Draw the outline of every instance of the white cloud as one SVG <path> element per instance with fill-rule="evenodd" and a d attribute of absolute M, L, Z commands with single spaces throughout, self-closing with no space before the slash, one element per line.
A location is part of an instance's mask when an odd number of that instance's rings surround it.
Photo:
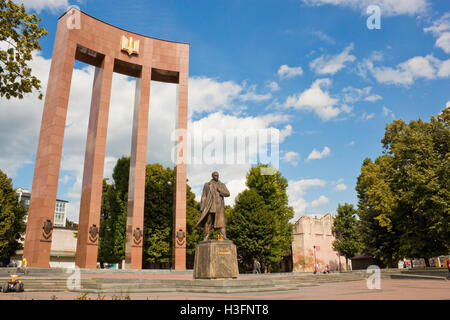
<path fill-rule="evenodd" d="M 237 84 L 232 81 L 228 81 L 220 82 L 214 79 L 205 77 L 193 77 L 189 79 L 189 106 L 188 110 L 190 115 L 195 113 L 210 112 L 221 109 L 222 110 L 230 110 L 233 106 L 233 101 L 238 98 L 243 90 L 242 86 Z"/>
<path fill-rule="evenodd" d="M 382 96 L 375 94 L 376 95 L 371 95 L 366 97 L 366 98 L 363 99 L 366 101 L 373 102 L 383 99 Z"/>
<path fill-rule="evenodd" d="M 450 59 L 446 60 L 441 63 L 438 71 L 437 76 L 442 78 L 446 78 L 450 76 Z"/>
<path fill-rule="evenodd" d="M 299 180 L 292 180 L 288 181 L 287 193 L 289 201 L 289 205 L 293 207 L 295 213 L 294 218 L 290 221 L 295 221 L 302 215 L 306 213 L 306 210 L 309 205 L 307 201 L 304 198 L 308 189 L 317 187 L 321 187 L 325 186 L 326 182 L 320 179 L 301 179 Z"/>
<path fill-rule="evenodd" d="M 383 116 L 388 117 L 396 118 L 395 117 L 395 113 L 394 115 L 393 111 L 388 108 L 384 106 L 383 105 L 382 110 Z"/>
<path fill-rule="evenodd" d="M 441 48 L 442 49 L 448 54 L 450 54 L 450 32 L 443 32 L 436 41 L 436 46 Z"/>
<path fill-rule="evenodd" d="M 315 36 L 316 36 L 321 40 L 329 44 L 335 44 L 336 42 L 333 38 L 329 36 L 322 31 L 318 30 L 320 31 L 314 31 L 311 33 Z"/>
<path fill-rule="evenodd" d="M 366 59 L 363 63 L 359 64 L 360 73 L 364 78 L 369 73 L 380 83 L 400 85 L 412 85 L 416 79 L 422 78 L 432 80 L 430 79 L 445 78 L 450 76 L 450 59 L 443 61 L 440 60 L 431 55 L 424 56 L 426 57 L 417 56 L 407 60 L 399 64 L 395 67 L 376 67 L 370 59 Z"/>
<path fill-rule="evenodd" d="M 52 11 L 55 11 L 68 8 L 69 4 L 68 0 L 14 0 L 14 2 L 19 3 L 23 3 L 26 9 L 33 9 L 39 12 L 45 9 L 48 9 Z"/>
<path fill-rule="evenodd" d="M 314 160 L 321 159 L 330 155 L 331 151 L 329 147 L 325 146 L 322 151 L 316 150 L 318 149 L 313 149 L 313 151 L 311 152 L 306 160 L 308 162 L 312 160 Z"/>
<path fill-rule="evenodd" d="M 70 177 L 69 175 L 64 175 L 63 177 L 59 179 L 59 182 L 65 184 L 69 182 L 71 178 Z"/>
<path fill-rule="evenodd" d="M 437 39 L 435 43 L 436 47 L 438 47 L 448 54 L 450 54 L 450 12 L 447 12 L 439 19 L 433 22 L 433 25 L 424 29 L 425 32 L 431 32 Z"/>
<path fill-rule="evenodd" d="M 343 191 L 347 189 L 347 186 L 345 184 L 341 183 L 339 184 L 337 184 L 334 189 L 338 191 Z"/>
<path fill-rule="evenodd" d="M 241 85 L 231 81 L 225 81 L 221 82 L 216 79 L 205 77 L 193 77 L 189 79 L 189 106 L 188 111 L 190 116 L 213 112 L 217 110 L 227 111 L 230 110 L 237 111 L 235 110 L 243 107 L 237 103 L 240 101 L 248 102 L 249 101 L 260 102 L 268 100 L 272 98 L 271 93 L 261 94 L 256 93 L 256 85 L 249 85 L 245 82 Z"/>
<path fill-rule="evenodd" d="M 228 181 L 226 184 L 227 188 L 230 192 L 230 197 L 226 198 L 225 199 L 226 204 L 230 205 L 234 205 L 235 199 L 235 198 L 238 194 L 246 189 L 248 189 L 246 185 L 246 180 L 244 179 L 236 179 L 234 180 Z M 205 182 L 207 182 L 206 179 Z"/>
<path fill-rule="evenodd" d="M 293 165 L 293 166 L 297 166 L 298 162 L 300 158 L 300 156 L 297 152 L 291 151 L 287 152 L 286 152 L 282 158 L 282 160 Z"/>
<path fill-rule="evenodd" d="M 70 221 L 74 221 L 77 222 L 78 220 L 79 213 L 80 201 L 71 201 L 67 204 L 66 205 L 66 213 L 67 217 Z"/>
<path fill-rule="evenodd" d="M 376 5 L 380 6 L 381 10 L 381 14 L 386 16 L 409 15 L 417 15 L 426 12 L 429 5 L 428 0 L 300 0 L 304 3 L 311 6 L 332 5 L 347 7 L 356 10 L 360 10 L 362 14 L 366 14 L 366 10 L 369 5 Z"/>
<path fill-rule="evenodd" d="M 239 96 L 239 99 L 243 101 L 253 101 L 258 102 L 267 100 L 273 97 L 272 96 L 270 93 L 264 94 L 257 94 L 256 91 L 256 85 L 251 85 L 247 90 L 247 92 Z"/>
<path fill-rule="evenodd" d="M 369 86 L 364 88 L 358 89 L 360 88 L 353 88 L 352 86 L 348 86 L 350 87 L 347 87 L 342 90 L 343 94 L 343 96 L 342 100 L 347 103 L 351 103 L 352 104 L 362 100 L 372 102 L 382 99 L 383 98 L 379 95 L 375 94 L 371 94 L 372 87 Z"/>
<path fill-rule="evenodd" d="M 291 78 L 302 75 L 303 73 L 303 71 L 301 67 L 290 67 L 287 65 L 283 65 L 279 67 L 278 74 L 281 79 L 286 79 Z"/>
<path fill-rule="evenodd" d="M 313 70 L 318 74 L 334 74 L 345 67 L 345 62 L 352 62 L 357 58 L 349 53 L 354 47 L 353 43 L 352 43 L 339 54 L 335 55 L 323 55 L 309 63 L 309 67 Z"/>
<path fill-rule="evenodd" d="M 222 112 L 215 112 L 195 121 L 190 120 L 188 126 L 192 139 L 191 147 L 188 152 L 188 156 L 193 154 L 190 150 L 195 147 L 194 142 L 198 145 L 200 149 L 206 152 L 208 146 L 215 142 L 207 142 L 206 137 L 202 134 L 211 130 L 217 133 L 219 137 L 231 137 L 226 131 L 231 129 L 235 132 L 240 131 L 239 137 L 248 137 L 252 130 L 265 130 L 272 128 L 279 130 L 280 142 L 292 133 L 292 126 L 286 125 L 284 129 L 280 130 L 275 128 L 274 125 L 288 121 L 289 117 L 277 114 L 271 114 L 255 117 L 250 116 L 244 117 L 223 114 Z M 218 163 L 205 164 L 205 158 L 201 159 L 194 158 L 192 163 L 187 166 L 189 183 L 199 200 L 203 184 L 210 179 L 211 172 L 218 171 L 223 182 L 231 185 L 230 189 L 231 196 L 225 199 L 225 203 L 230 205 L 234 203 L 234 199 L 237 194 L 245 189 L 245 177 L 252 164 L 256 164 L 256 162 L 250 163 L 247 161 L 241 164 L 229 163 L 224 163 L 224 161 L 218 161 Z M 242 157 L 249 159 L 255 157 L 257 149 L 239 149 L 235 144 L 234 153 L 234 159 L 238 159 Z M 265 141 L 258 141 L 256 147 L 264 149 L 267 146 Z M 227 150 L 228 155 L 231 153 Z"/>
<path fill-rule="evenodd" d="M 375 113 L 371 113 L 369 114 L 365 112 L 364 112 L 361 117 L 362 120 L 368 120 L 372 119 L 375 115 Z"/>
<path fill-rule="evenodd" d="M 329 203 L 329 200 L 326 196 L 322 195 L 317 199 L 312 201 L 311 203 L 311 207 L 316 207 L 324 205 L 328 203 Z"/>
<path fill-rule="evenodd" d="M 350 113 L 353 109 L 353 107 L 346 105 L 348 104 L 343 104 L 341 107 L 341 111 L 345 113 Z"/>
<path fill-rule="evenodd" d="M 331 97 L 328 92 L 323 90 L 323 87 L 329 86 L 331 83 L 330 79 L 325 78 L 314 81 L 310 88 L 306 90 L 299 94 L 288 97 L 285 103 L 285 107 L 291 107 L 297 110 L 302 110 L 311 111 L 317 114 L 323 121 L 329 120 L 338 116 L 341 111 L 339 108 L 335 107 L 339 100 Z"/>
<path fill-rule="evenodd" d="M 446 106 L 446 108 L 449 108 L 450 106 L 450 101 L 447 101 Z"/>
<path fill-rule="evenodd" d="M 271 82 L 266 86 L 270 91 L 275 92 L 280 90 L 280 88 L 277 82 L 273 81 Z"/>
<path fill-rule="evenodd" d="M 281 130 L 280 131 L 279 137 L 280 143 L 284 141 L 286 137 L 290 136 L 291 135 L 293 130 L 291 125 L 286 125 L 285 128 L 284 128 Z"/>
<path fill-rule="evenodd" d="M 354 146 L 355 145 L 355 141 L 351 141 L 344 146 Z"/>
<path fill-rule="evenodd" d="M 1 130 L 0 139 L 0 169 L 6 173 L 9 177 L 15 177 L 18 169 L 27 164 L 32 164 L 32 156 L 35 151 L 37 145 L 43 106 L 43 100 L 39 100 L 36 93 L 32 93 L 24 96 L 21 100 L 12 98 L 8 100 L 4 97 L 0 99 L 0 126 Z M 42 57 L 39 52 L 33 52 L 33 59 L 30 64 L 33 74 L 41 80 L 42 87 L 41 91 L 45 93 L 48 75 L 50 68 L 50 61 Z"/>

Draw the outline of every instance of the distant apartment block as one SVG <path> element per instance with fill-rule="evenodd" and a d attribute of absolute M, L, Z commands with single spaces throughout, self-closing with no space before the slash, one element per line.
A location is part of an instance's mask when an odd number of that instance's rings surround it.
<path fill-rule="evenodd" d="M 67 209 L 68 205 L 68 201 L 64 200 L 56 199 L 55 213 L 54 218 L 53 226 L 56 227 L 65 227 L 66 223 Z M 28 189 L 19 188 L 15 191 L 18 193 L 19 197 L 19 202 L 22 202 L 27 209 L 28 209 L 30 201 L 31 194 Z"/>
<path fill-rule="evenodd" d="M 49 267 L 56 268 L 75 268 L 75 255 L 77 242 L 76 233 L 77 226 L 75 223 L 75 228 L 65 228 L 66 224 L 68 201 L 57 199 L 56 201 L 54 218 L 52 238 L 51 252 L 50 256 Z M 19 187 L 16 191 L 19 196 L 19 202 L 22 202 L 28 210 L 31 193 L 27 190 Z M 21 265 L 23 250 L 18 250 L 11 260 L 16 263 L 17 266 Z"/>

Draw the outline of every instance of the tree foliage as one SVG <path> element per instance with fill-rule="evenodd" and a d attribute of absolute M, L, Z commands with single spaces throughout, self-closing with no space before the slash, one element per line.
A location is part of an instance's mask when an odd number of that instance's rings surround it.
<path fill-rule="evenodd" d="M 356 188 L 359 197 L 358 212 L 362 222 L 363 236 L 364 243 L 370 253 L 386 262 L 403 257 L 415 257 L 428 258 L 448 253 L 450 249 L 450 211 L 449 207 L 450 201 L 450 151 L 450 108 L 446 107 L 437 117 L 431 117 L 430 123 L 418 120 L 407 123 L 402 120 L 396 120 L 386 126 L 385 136 L 382 140 L 384 154 L 372 162 L 369 158 L 364 161 Z"/>
<path fill-rule="evenodd" d="M 146 172 L 146 184 L 144 218 L 144 265 L 158 264 L 167 267 L 171 266 L 173 255 L 173 206 L 175 187 L 175 171 L 170 168 L 165 168 L 160 164 L 148 164 Z M 193 266 L 196 245 L 200 240 L 201 234 L 201 230 L 195 226 L 197 221 L 200 216 L 200 205 L 195 199 L 195 195 L 191 190 L 190 186 L 187 184 L 186 205 L 186 259 L 188 267 Z"/>
<path fill-rule="evenodd" d="M 249 270 L 253 264 L 253 258 L 266 265 L 279 261 L 281 255 L 280 248 L 273 245 L 276 241 L 276 221 L 275 217 L 270 211 L 262 198 L 254 189 L 242 191 L 236 198 L 235 206 L 231 211 L 228 220 L 228 234 L 238 249 L 239 264 L 242 271 Z"/>
<path fill-rule="evenodd" d="M 172 247 L 173 243 L 172 239 L 173 213 L 173 196 L 175 180 L 174 171 L 169 168 L 165 169 L 161 164 L 148 164 L 146 172 L 146 189 L 145 198 L 144 221 L 144 265 L 157 263 L 170 265 L 172 258 Z"/>
<path fill-rule="evenodd" d="M 8 264 L 11 257 L 15 254 L 16 250 L 22 249 L 23 247 L 19 240 L 23 240 L 23 236 L 25 231 L 25 224 L 24 219 L 27 213 L 26 209 L 18 200 L 18 195 L 13 188 L 11 180 L 7 176 L 7 175 L 0 170 L 0 260 L 4 264 Z"/>
<path fill-rule="evenodd" d="M 333 249 L 346 258 L 347 261 L 358 254 L 361 249 L 361 244 L 359 230 L 359 222 L 356 216 L 357 210 L 350 204 L 345 203 L 344 205 L 338 205 L 337 214 L 334 220 L 332 228 L 332 233 L 335 238 L 333 244 Z"/>
<path fill-rule="evenodd" d="M 293 218 L 293 208 L 288 205 L 288 199 L 286 191 L 287 181 L 278 170 L 272 175 L 261 175 L 261 169 L 269 166 L 261 164 L 251 168 L 246 178 L 246 184 L 249 189 L 242 192 L 237 196 L 234 208 L 229 211 L 227 224 L 229 236 L 237 246 L 240 265 L 241 270 L 247 270 L 251 267 L 254 258 L 276 270 L 280 261 L 291 253 L 292 231 L 292 226 L 288 221 Z"/>
<path fill-rule="evenodd" d="M 110 186 L 105 179 L 103 183 L 100 230 L 99 235 L 99 243 L 98 260 L 102 262 L 115 263 L 122 261 L 125 257 L 126 224 L 128 201 L 128 182 L 129 176 L 130 158 L 125 156 L 118 160 L 112 172 L 113 182 Z"/>
<path fill-rule="evenodd" d="M 175 173 L 173 169 L 164 167 L 160 164 L 148 164 L 146 168 L 145 189 L 143 244 L 143 268 L 169 268 L 172 262 L 173 250 L 173 209 L 175 178 Z M 113 184 L 109 185 L 105 180 L 103 186 L 102 211 L 102 219 L 100 227 L 99 261 L 115 263 L 124 259 L 125 253 L 126 220 L 127 214 L 130 157 L 123 157 L 118 160 L 113 173 Z M 187 184 L 187 196 L 186 221 L 187 227 L 186 242 L 187 264 L 193 266 L 195 246 L 199 241 L 201 232 L 195 225 L 200 215 L 199 205 L 195 200 L 195 194 L 191 193 L 191 189 Z"/>
<path fill-rule="evenodd" d="M 358 194 L 358 215 L 361 222 L 361 238 L 363 243 L 364 251 L 380 261 L 386 265 L 393 265 L 394 261 L 400 259 L 399 250 L 399 231 L 397 227 L 389 223 L 391 221 L 379 210 L 384 206 L 380 205 L 386 192 L 390 198 L 391 193 L 388 189 L 384 179 L 386 159 L 381 156 L 373 162 L 368 158 L 364 160 L 361 170 L 360 176 L 358 177 L 356 189 Z"/>
<path fill-rule="evenodd" d="M 39 42 L 39 38 L 49 33 L 44 28 L 40 28 L 38 24 L 41 19 L 34 14 L 29 14 L 26 12 L 23 4 L 19 5 L 10 0 L 0 0 L 0 68 L 0 97 L 5 96 L 8 100 L 11 97 L 17 97 L 21 99 L 25 93 L 30 93 L 33 89 L 40 90 L 41 86 L 39 79 L 32 75 L 32 69 L 28 66 L 28 62 L 32 60 L 32 51 L 41 49 Z M 43 99 L 41 91 L 38 99 Z"/>

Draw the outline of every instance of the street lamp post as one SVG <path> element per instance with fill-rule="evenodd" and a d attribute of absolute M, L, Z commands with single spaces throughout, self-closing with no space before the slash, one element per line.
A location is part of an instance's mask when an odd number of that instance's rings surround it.
<path fill-rule="evenodd" d="M 316 247 L 315 245 L 313 246 L 314 250 L 314 274 L 315 274 L 317 270 L 316 269 L 317 262 L 316 261 Z"/>

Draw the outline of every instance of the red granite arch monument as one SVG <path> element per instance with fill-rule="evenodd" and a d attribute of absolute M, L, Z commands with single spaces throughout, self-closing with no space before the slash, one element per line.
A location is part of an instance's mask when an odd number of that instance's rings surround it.
<path fill-rule="evenodd" d="M 76 9 L 71 9 L 59 18 L 58 22 L 38 144 L 23 255 L 27 258 L 29 267 L 49 267 L 55 205 L 69 96 L 74 61 L 78 60 L 95 66 L 95 70 L 88 128 L 83 176 L 76 258 L 76 265 L 81 268 L 96 268 L 105 152 L 112 77 L 114 72 L 136 77 L 136 89 L 133 120 L 126 237 L 126 268 L 142 269 L 142 244 L 147 135 L 151 80 L 178 84 L 177 97 L 177 127 L 181 133 L 187 129 L 189 44 L 156 39 L 120 29 L 92 17 Z M 179 239 L 186 231 L 186 183 L 185 140 L 180 133 L 177 140 L 176 173 L 176 191 L 174 199 L 174 269 L 186 269 L 186 242 Z"/>

